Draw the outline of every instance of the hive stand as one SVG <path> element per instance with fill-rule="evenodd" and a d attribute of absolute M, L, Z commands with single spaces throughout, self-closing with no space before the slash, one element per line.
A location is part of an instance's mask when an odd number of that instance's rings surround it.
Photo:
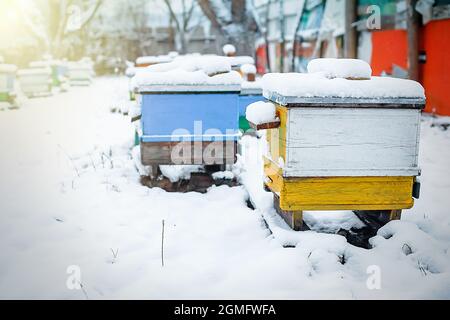
<path fill-rule="evenodd" d="M 274 195 L 274 207 L 276 211 L 291 228 L 295 231 L 304 231 L 309 230 L 309 227 L 304 223 L 303 218 L 303 211 L 288 211 L 281 209 L 280 204 L 280 198 L 276 195 Z"/>

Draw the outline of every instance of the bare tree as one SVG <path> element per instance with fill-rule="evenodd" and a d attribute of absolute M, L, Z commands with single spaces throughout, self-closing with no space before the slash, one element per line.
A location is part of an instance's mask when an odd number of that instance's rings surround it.
<path fill-rule="evenodd" d="M 101 5 L 104 0 L 93 0 L 89 1 L 73 0 L 47 0 L 47 8 L 43 8 L 36 5 L 33 8 L 33 12 L 24 12 L 25 23 L 33 34 L 44 44 L 48 52 L 57 57 L 64 55 L 62 43 L 65 37 L 71 34 L 82 31 L 87 27 L 96 14 Z"/>
<path fill-rule="evenodd" d="M 196 0 L 191 0 L 189 5 L 186 0 L 181 0 L 181 11 L 178 15 L 175 11 L 174 7 L 173 0 L 164 0 L 164 4 L 165 3 L 170 15 L 170 19 L 175 25 L 175 26 L 179 41 L 179 45 L 181 53 L 186 53 L 187 49 L 188 36 L 190 23 L 192 19 L 196 4 Z"/>
<path fill-rule="evenodd" d="M 286 50 L 285 29 L 285 25 L 284 4 L 284 0 L 279 0 L 279 10 L 280 40 L 280 71 L 284 73 L 285 59 Z"/>
<path fill-rule="evenodd" d="M 128 0 L 126 3 L 126 8 L 124 18 L 123 27 L 124 29 L 127 25 L 129 30 L 124 30 L 124 37 L 132 35 L 138 40 L 136 45 L 139 49 L 139 55 L 149 55 L 149 49 L 153 41 L 148 37 L 148 26 L 149 16 L 146 5 L 147 5 L 147 0 Z"/>
<path fill-rule="evenodd" d="M 259 31 L 258 26 L 254 17 L 247 6 L 247 0 L 197 0 L 203 12 L 210 20 L 212 25 L 222 33 L 225 37 L 226 41 L 235 45 L 239 54 L 253 55 L 254 51 L 255 33 Z"/>

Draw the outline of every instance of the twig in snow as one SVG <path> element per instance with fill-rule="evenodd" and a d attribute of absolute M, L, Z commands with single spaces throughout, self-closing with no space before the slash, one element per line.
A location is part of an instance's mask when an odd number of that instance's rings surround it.
<path fill-rule="evenodd" d="M 101 157 L 102 164 L 103 170 L 105 168 L 104 155 L 102 152 Z"/>
<path fill-rule="evenodd" d="M 162 235 L 161 252 L 161 257 L 162 267 L 164 267 L 164 236 L 165 226 L 165 222 L 163 218 L 162 223 Z"/>
<path fill-rule="evenodd" d="M 425 276 L 427 276 L 427 268 L 426 268 L 422 265 L 420 261 L 418 261 L 418 265 L 419 269 L 423 274 Z"/>
<path fill-rule="evenodd" d="M 57 145 L 62 151 L 71 162 L 73 167 L 76 172 L 77 176 L 80 177 L 80 173 L 72 157 L 70 157 L 70 156 L 60 144 L 57 144 Z"/>
<path fill-rule="evenodd" d="M 91 154 L 90 152 L 89 155 L 88 155 L 91 161 L 91 163 L 94 169 L 94 171 L 97 171 L 97 169 Z"/>
<path fill-rule="evenodd" d="M 114 165 L 112 159 L 112 158 L 105 153 L 103 152 L 102 154 L 110 161 L 111 169 L 115 168 L 114 167 Z"/>
<path fill-rule="evenodd" d="M 82 291 L 85 296 L 86 300 L 90 300 L 89 299 L 88 295 L 83 285 L 79 280 L 78 282 Z"/>
<path fill-rule="evenodd" d="M 119 249 L 118 247 L 116 251 L 115 251 L 111 248 L 109 249 L 111 250 L 113 257 L 112 263 L 113 265 L 116 261 L 118 256 Z"/>

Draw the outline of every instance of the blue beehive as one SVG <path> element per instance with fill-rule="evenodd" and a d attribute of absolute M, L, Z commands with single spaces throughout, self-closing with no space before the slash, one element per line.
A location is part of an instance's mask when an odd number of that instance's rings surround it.
<path fill-rule="evenodd" d="M 193 72 L 188 72 L 181 70 L 176 70 L 169 72 L 157 72 L 143 77 L 137 81 L 137 92 L 140 96 L 142 133 L 140 139 L 142 164 L 146 165 L 191 164 L 209 165 L 216 164 L 222 165 L 234 163 L 236 158 L 237 142 L 240 136 L 239 127 L 239 99 L 241 76 L 233 71 L 210 76 L 201 71 Z"/>

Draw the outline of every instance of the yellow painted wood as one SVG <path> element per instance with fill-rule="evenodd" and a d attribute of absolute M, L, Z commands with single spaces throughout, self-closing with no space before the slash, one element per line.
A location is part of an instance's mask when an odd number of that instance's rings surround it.
<path fill-rule="evenodd" d="M 276 164 L 272 161 L 266 157 L 264 157 L 264 171 L 266 179 L 266 184 L 272 191 L 276 193 L 280 193 L 282 189 L 283 185 L 282 169 Z"/>
<path fill-rule="evenodd" d="M 272 182 L 266 183 L 269 188 L 280 196 L 280 205 L 281 209 L 289 211 L 314 210 L 394 210 L 411 208 L 413 205 L 412 188 L 414 177 L 337 177 L 315 178 L 283 178 L 278 172 L 271 175 Z"/>
<path fill-rule="evenodd" d="M 278 161 L 280 157 L 286 162 L 286 138 L 288 115 L 288 110 L 285 106 L 276 105 L 276 113 L 280 120 L 280 124 L 279 128 L 267 130 L 267 139 L 271 156 L 274 161 Z"/>

